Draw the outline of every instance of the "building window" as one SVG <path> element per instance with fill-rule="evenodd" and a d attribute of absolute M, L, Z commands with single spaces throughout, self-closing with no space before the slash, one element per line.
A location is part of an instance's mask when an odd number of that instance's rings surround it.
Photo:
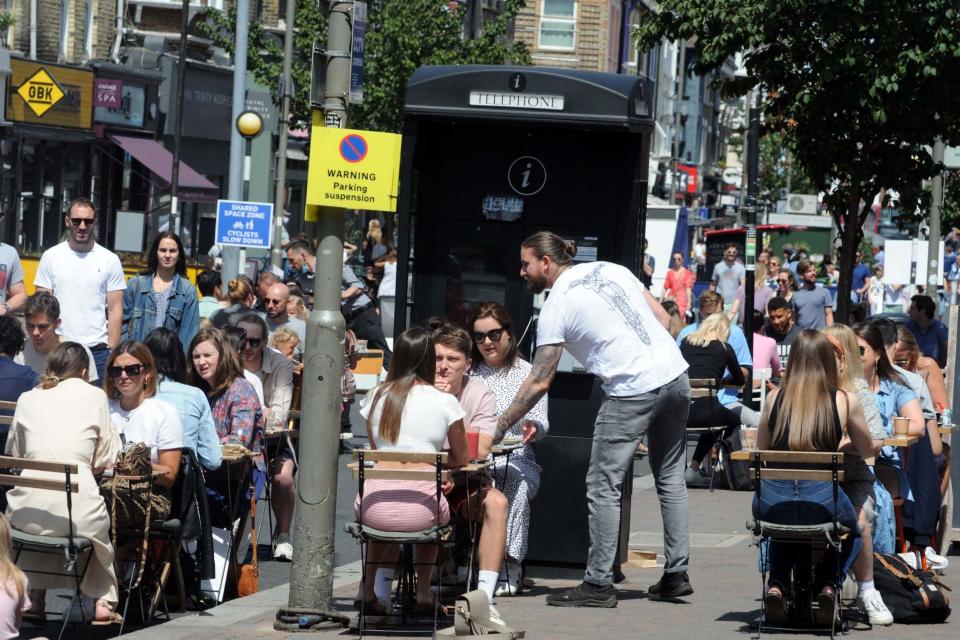
<path fill-rule="evenodd" d="M 539 45 L 541 49 L 559 50 L 575 50 L 576 0 L 543 0 L 540 23 L 539 38 Z"/>

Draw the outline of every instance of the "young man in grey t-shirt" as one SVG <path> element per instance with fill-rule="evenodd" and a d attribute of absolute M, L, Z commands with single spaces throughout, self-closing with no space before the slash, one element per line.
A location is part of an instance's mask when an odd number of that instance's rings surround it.
<path fill-rule="evenodd" d="M 796 324 L 801 330 L 806 329 L 818 330 L 833 324 L 832 297 L 828 289 L 824 287 L 819 287 L 816 282 L 817 272 L 816 266 L 810 260 L 803 260 L 798 265 L 797 270 L 801 280 L 801 287 L 793 294 L 792 301 L 796 316 Z"/>
<path fill-rule="evenodd" d="M 711 287 L 723 297 L 724 303 L 724 310 L 728 310 L 732 304 L 736 301 L 738 288 L 745 283 L 745 269 L 742 263 L 737 261 L 737 247 L 733 244 L 728 244 L 724 250 L 724 259 L 715 265 L 711 279 Z"/>

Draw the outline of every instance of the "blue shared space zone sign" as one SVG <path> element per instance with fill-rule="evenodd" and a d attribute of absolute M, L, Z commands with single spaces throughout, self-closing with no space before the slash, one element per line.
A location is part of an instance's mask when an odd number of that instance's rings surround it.
<path fill-rule="evenodd" d="M 221 200 L 217 202 L 216 243 L 222 245 L 269 249 L 271 245 L 271 237 L 273 225 L 273 204 L 252 202 Z"/>

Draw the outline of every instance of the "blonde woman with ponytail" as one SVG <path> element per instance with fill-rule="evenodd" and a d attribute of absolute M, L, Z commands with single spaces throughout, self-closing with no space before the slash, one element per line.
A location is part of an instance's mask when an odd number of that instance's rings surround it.
<path fill-rule="evenodd" d="M 73 342 L 63 342 L 47 358 L 47 369 L 37 388 L 23 394 L 19 399 L 6 445 L 6 454 L 29 459 L 77 463 L 79 471 L 76 477 L 78 492 L 72 499 L 72 522 L 74 535 L 90 539 L 93 546 L 93 557 L 81 585 L 82 593 L 96 601 L 93 624 L 113 624 L 121 620 L 114 610 L 118 600 L 117 580 L 114 570 L 114 551 L 110 539 L 110 522 L 108 513 L 94 476 L 113 464 L 121 446 L 119 436 L 111 424 L 107 397 L 104 391 L 85 382 L 89 360 L 84 346 Z M 14 487 L 7 494 L 7 516 L 13 528 L 33 535 L 68 536 L 66 501 L 62 493 L 24 487 Z M 31 608 L 23 615 L 35 619 L 43 619 L 45 589 L 52 588 L 74 588 L 71 580 L 38 572 L 62 570 L 62 562 L 54 557 L 25 554 L 18 560 L 36 590 L 30 594 Z M 58 474 L 25 470 L 22 476 L 57 479 Z"/>
<path fill-rule="evenodd" d="M 873 444 L 858 397 L 840 388 L 836 356 L 832 344 L 822 333 L 804 329 L 792 344 L 788 365 L 781 387 L 768 395 L 758 430 L 758 447 L 763 450 L 814 452 L 848 451 L 866 458 L 873 454 Z M 835 619 L 835 595 L 861 546 L 857 516 L 851 501 L 842 490 L 835 503 L 831 483 L 823 481 L 763 480 L 758 501 L 755 497 L 753 508 L 755 516 L 766 521 L 789 525 L 813 525 L 832 521 L 835 513 L 840 524 L 850 529 L 850 535 L 842 541 L 839 560 L 841 572 L 836 571 L 838 559 L 835 551 L 829 549 L 818 563 L 814 593 L 819 605 L 817 622 L 828 626 Z M 788 590 L 795 554 L 788 544 L 773 541 L 766 556 L 771 570 L 765 602 L 768 621 L 775 624 L 786 622 L 791 594 Z"/>

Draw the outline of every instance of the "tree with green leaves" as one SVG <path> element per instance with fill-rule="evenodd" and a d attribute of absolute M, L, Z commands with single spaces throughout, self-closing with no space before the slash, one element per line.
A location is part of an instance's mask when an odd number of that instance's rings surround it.
<path fill-rule="evenodd" d="M 875 194 L 885 187 L 899 191 L 902 208 L 926 207 L 921 184 L 938 170 L 925 148 L 938 136 L 953 146 L 960 141 L 960 31 L 958 24 L 960 0 L 717 0 L 660 0 L 660 12 L 641 24 L 635 34 L 641 49 L 647 49 L 664 37 L 674 40 L 695 38 L 700 54 L 695 69 L 702 73 L 719 66 L 729 57 L 742 52 L 746 75 L 727 81 L 725 90 L 737 96 L 756 90 L 766 129 L 782 133 L 796 160 L 816 188 L 827 193 L 826 202 L 838 228 L 841 241 L 841 266 L 837 318 L 848 318 L 854 254 Z"/>
<path fill-rule="evenodd" d="M 364 101 L 351 107 L 351 125 L 358 128 L 398 132 L 401 127 L 406 81 L 418 66 L 432 64 L 530 64 L 530 56 L 525 44 L 507 42 L 513 19 L 524 5 L 524 0 L 505 0 L 501 15 L 485 23 L 480 37 L 470 40 L 463 39 L 467 5 L 443 0 L 369 0 L 364 69 Z M 321 49 L 326 41 L 326 17 L 315 0 L 298 0 L 296 6 L 293 73 L 295 92 L 292 101 L 292 125 L 303 126 L 310 122 L 309 88 L 310 82 L 310 55 L 315 42 Z M 282 42 L 255 23 L 250 23 L 248 68 L 262 85 L 270 87 L 275 105 L 280 103 L 277 79 L 282 75 Z M 234 51 L 235 9 L 227 12 L 209 11 L 207 21 L 202 27 L 205 33 L 232 55 Z"/>

